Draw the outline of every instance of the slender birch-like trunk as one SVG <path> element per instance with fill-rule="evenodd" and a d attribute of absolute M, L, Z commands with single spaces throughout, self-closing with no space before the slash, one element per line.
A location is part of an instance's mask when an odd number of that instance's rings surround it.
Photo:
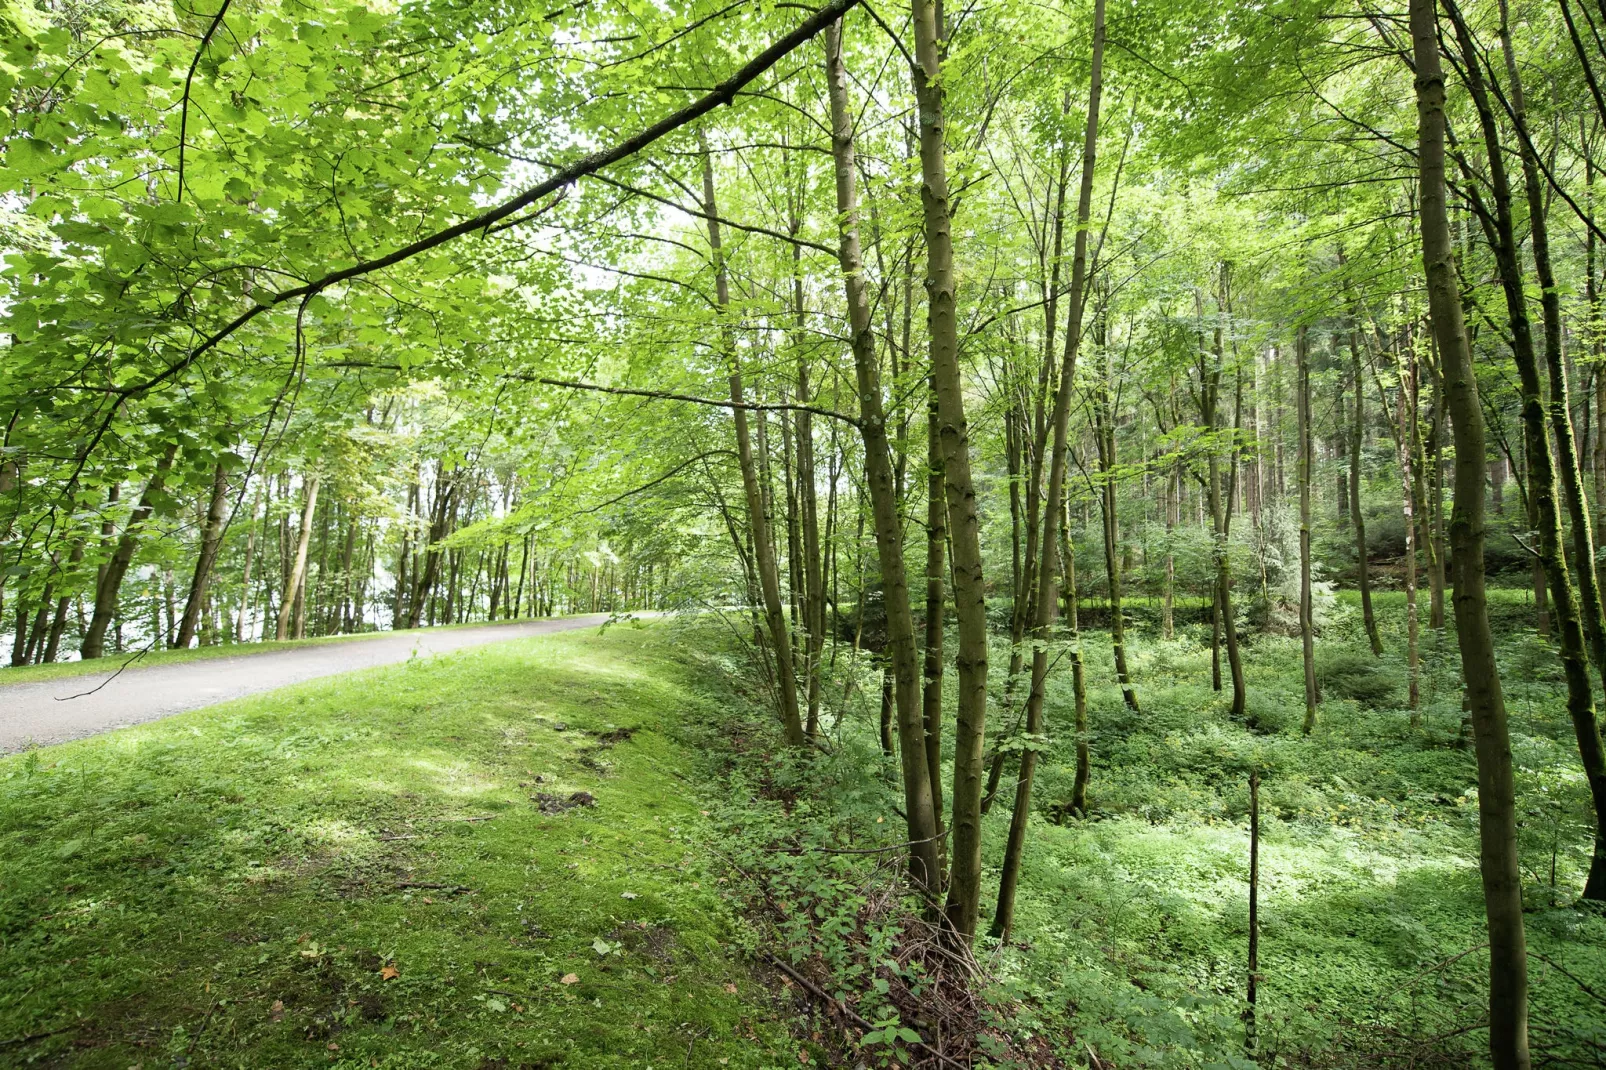
<path fill-rule="evenodd" d="M 703 193 L 708 235 L 715 272 L 716 293 L 725 357 L 729 364 L 729 384 L 738 455 L 753 542 L 753 553 L 776 672 L 780 714 L 787 744 L 801 747 L 807 739 L 799 705 L 792 645 L 779 587 L 779 578 L 763 488 L 755 460 L 744 400 L 744 389 L 729 312 L 729 276 L 721 240 L 711 154 L 707 150 L 706 137 L 699 133 L 703 162 Z"/>
<path fill-rule="evenodd" d="M 1102 89 L 1105 30 L 1105 0 L 1094 1 L 1089 101 L 1083 148 L 1063 360 L 1054 401 L 1046 499 L 1043 508 L 1034 604 L 1032 674 L 1025 721 L 1027 743 L 1021 752 L 1016 794 L 1003 862 L 992 936 L 1008 941 L 1031 804 L 1037 754 L 1036 739 L 1044 732 L 1044 706 L 1049 660 L 1048 648 L 1057 604 L 1055 594 L 1059 556 L 1057 533 L 1062 513 L 1069 444 L 1069 421 L 1089 276 L 1089 229 Z"/>
<path fill-rule="evenodd" d="M 1445 83 L 1439 53 L 1437 17 L 1433 0 L 1410 0 L 1409 16 L 1415 62 L 1419 133 L 1418 154 L 1421 236 L 1433 330 L 1438 338 L 1455 438 L 1455 486 L 1450 531 L 1454 570 L 1453 589 L 1458 642 L 1477 754 L 1480 858 L 1490 949 L 1489 1043 L 1494 1070 L 1527 1070 L 1531 1066 L 1527 1022 L 1527 962 L 1516 832 L 1514 776 L 1510 737 L 1487 608 L 1484 568 L 1484 476 L 1486 457 L 1483 417 L 1455 272 L 1448 215 L 1445 170 Z"/>
<path fill-rule="evenodd" d="M 275 641 L 285 641 L 290 635 L 293 622 L 297 638 L 301 637 L 304 608 L 304 591 L 308 551 L 320 486 L 320 476 L 312 475 L 306 480 L 304 505 L 298 535 L 286 584 L 276 630 Z"/>

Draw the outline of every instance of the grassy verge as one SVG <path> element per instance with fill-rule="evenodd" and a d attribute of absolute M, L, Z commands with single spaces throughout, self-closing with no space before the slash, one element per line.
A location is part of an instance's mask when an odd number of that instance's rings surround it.
<path fill-rule="evenodd" d="M 665 628 L 617 628 L 604 635 L 558 634 L 320 681 L 0 761 L 0 1063 L 82 1067 L 182 1066 L 297 1067 L 765 1067 L 796 1063 L 783 1024 L 728 949 L 736 924 L 700 844 L 706 832 L 686 729 L 709 708 L 669 649 Z"/>

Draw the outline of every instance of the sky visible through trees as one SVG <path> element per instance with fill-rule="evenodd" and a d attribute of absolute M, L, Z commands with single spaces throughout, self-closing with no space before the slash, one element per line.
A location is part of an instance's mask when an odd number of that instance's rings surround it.
<path fill-rule="evenodd" d="M 1606 148 L 1606 3 L 1582 0 L 965 3 L 636 2 L 0 0 L 0 315 L 0 656 L 14 667 L 82 659 L 129 664 L 156 652 L 598 611 L 715 617 L 772 719 L 777 763 L 858 754 L 886 790 L 908 916 L 939 991 L 1014 977 L 1015 1023 L 962 1057 L 1005 1065 L 1461 1065 L 1600 1065 L 1606 1054 L 1606 763 L 1598 712 L 1606 687 L 1606 630 L 1595 543 L 1606 516 L 1606 218 L 1595 211 Z M 1272 1036 L 1257 1018 L 1258 875 L 1230 971 L 1165 989 L 1168 1007 L 1208 990 L 1236 1020 L 1209 1043 L 1153 1040 L 1123 998 L 1064 1020 L 1069 974 L 1042 980 L 1065 928 L 1043 904 L 1053 835 L 1136 820 L 1133 769 L 1163 782 L 1162 738 L 1194 714 L 1225 741 L 1178 777 L 1220 802 L 1211 822 L 1303 821 L 1341 774 L 1276 756 L 1341 731 L 1358 751 L 1451 765 L 1389 790 L 1458 807 L 1457 857 L 1477 880 L 1471 1014 L 1440 1032 L 1384 1012 L 1354 1040 L 1309 1023 L 1368 1021 L 1359 1006 L 1324 1006 Z M 907 1015 L 848 1023 L 875 1058 L 943 1065 Z M 1027 1042 L 1027 1007 L 1074 1055 Z M 821 985 L 870 986 L 820 953 Z M 1441 966 L 1422 950 L 1398 978 Z"/>

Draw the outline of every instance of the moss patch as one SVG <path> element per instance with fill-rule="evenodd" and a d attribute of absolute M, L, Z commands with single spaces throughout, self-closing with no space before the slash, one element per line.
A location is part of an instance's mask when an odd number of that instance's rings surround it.
<path fill-rule="evenodd" d="M 737 926 L 699 842 L 706 829 L 682 727 L 708 712 L 656 629 L 622 628 L 517 641 L 307 684 L 0 761 L 0 1062 L 65 1066 L 644 1067 L 796 1065 L 782 1020 L 728 948 Z"/>

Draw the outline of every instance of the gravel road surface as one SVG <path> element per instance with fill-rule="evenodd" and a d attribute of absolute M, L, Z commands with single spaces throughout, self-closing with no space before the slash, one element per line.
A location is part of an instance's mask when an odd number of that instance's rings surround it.
<path fill-rule="evenodd" d="M 469 647 L 601 625 L 607 613 L 563 619 L 509 622 L 443 630 L 390 633 L 311 646 L 278 648 L 268 645 L 241 648 L 251 653 L 146 667 L 135 664 L 117 673 L 126 658 L 106 657 L 106 671 L 37 682 L 6 684 L 0 670 L 0 753 L 68 741 L 312 679 L 404 661 Z"/>

